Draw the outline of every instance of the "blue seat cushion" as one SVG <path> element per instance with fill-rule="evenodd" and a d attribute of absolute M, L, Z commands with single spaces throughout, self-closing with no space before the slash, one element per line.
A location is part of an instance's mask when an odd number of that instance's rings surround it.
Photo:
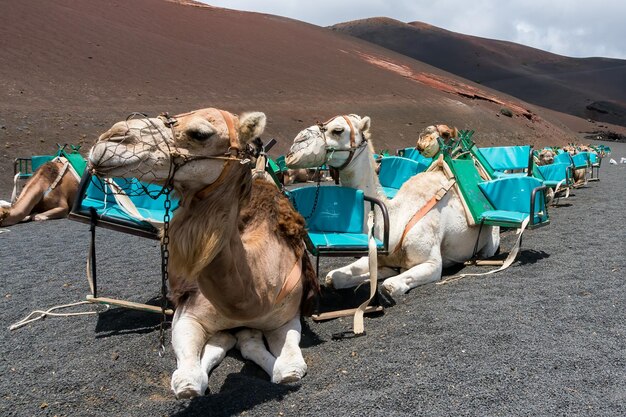
<path fill-rule="evenodd" d="M 500 178 L 508 176 L 527 176 L 528 174 L 524 172 L 511 173 L 507 173 L 500 171 L 494 171 L 494 177 L 496 178 Z"/>
<path fill-rule="evenodd" d="M 309 232 L 309 237 L 311 241 L 316 248 L 326 248 L 349 249 L 366 249 L 368 246 L 368 236 L 364 233 L 344 233 L 322 232 Z M 382 248 L 383 244 L 380 240 L 376 239 L 377 247 Z"/>
<path fill-rule="evenodd" d="M 387 198 L 392 199 L 396 196 L 399 189 L 390 187 L 388 187 L 382 186 L 383 190 Z"/>
<path fill-rule="evenodd" d="M 526 213 L 530 213 L 530 203 L 532 190 L 542 185 L 541 181 L 533 177 L 523 176 L 510 176 L 480 183 L 479 187 L 496 210 L 512 211 Z M 539 212 L 542 208 L 542 198 L 535 198 L 535 212 Z"/>
<path fill-rule="evenodd" d="M 530 146 L 526 145 L 524 146 L 490 147 L 486 148 L 478 148 L 479 151 L 493 169 L 496 171 L 515 170 L 528 168 L 529 164 L 529 159 L 531 150 Z"/>
<path fill-rule="evenodd" d="M 588 152 L 581 152 L 577 154 L 572 156 L 572 160 L 576 169 L 579 169 L 586 168 L 588 164 Z"/>
<path fill-rule="evenodd" d="M 410 178 L 426 169 L 426 166 L 408 158 L 394 156 L 392 157 L 386 157 L 381 160 L 379 175 L 380 184 L 384 187 L 388 187 L 398 189 Z"/>
<path fill-rule="evenodd" d="M 432 162 L 432 158 L 427 158 L 422 155 L 417 149 L 413 148 L 404 148 L 402 157 L 413 160 L 423 165 L 427 168 Z"/>
<path fill-rule="evenodd" d="M 547 181 L 553 182 L 557 183 L 567 178 L 567 168 L 572 165 L 568 163 L 554 163 L 549 165 L 537 166 L 546 181 L 544 184 L 548 186 Z"/>
<path fill-rule="evenodd" d="M 118 205 L 112 192 L 103 183 L 99 178 L 92 177 L 85 195 L 81 201 L 79 211 L 86 213 L 90 212 L 90 208 L 94 208 L 100 218 L 114 221 L 119 220 L 136 225 L 144 229 L 151 229 L 152 227 L 149 223 L 135 218 L 131 216 L 123 209 Z M 129 197 L 139 212 L 143 217 L 161 221 L 165 215 L 165 196 L 162 195 L 157 198 L 153 198 L 146 194 L 134 195 L 130 193 Z M 139 183 L 136 179 L 128 180 L 113 180 L 124 189 L 130 192 L 131 189 L 136 191 Z M 147 190 L 155 196 L 158 192 L 160 187 L 156 185 L 148 185 L 144 184 Z M 172 198 L 172 212 L 178 207 L 178 200 Z"/>
<path fill-rule="evenodd" d="M 364 220 L 364 202 L 363 191 L 348 187 L 334 186 L 312 186 L 293 189 L 289 191 L 289 196 L 294 206 L 305 218 L 309 232 L 363 233 Z"/>
<path fill-rule="evenodd" d="M 529 214 L 515 211 L 499 210 L 490 210 L 482 213 L 482 219 L 487 220 L 498 222 L 508 222 L 520 224 L 529 216 Z"/>

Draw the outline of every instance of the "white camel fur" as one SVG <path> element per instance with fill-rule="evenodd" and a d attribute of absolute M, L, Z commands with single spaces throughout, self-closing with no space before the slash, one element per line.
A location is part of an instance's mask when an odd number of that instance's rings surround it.
<path fill-rule="evenodd" d="M 240 152 L 250 140 L 258 137 L 264 131 L 266 116 L 256 111 L 238 116 L 216 109 L 203 109 L 169 119 L 164 117 L 127 120 L 116 124 L 99 138 L 89 155 L 90 170 L 103 177 L 130 177 L 149 174 L 155 183 L 171 183 L 180 201 L 180 207 L 175 213 L 169 226 L 170 278 L 170 296 L 177 305 L 172 324 L 172 343 L 178 366 L 171 378 L 171 387 L 178 398 L 187 398 L 204 394 L 208 384 L 208 374 L 224 357 L 227 351 L 236 345 L 244 357 L 257 363 L 276 383 L 297 381 L 305 375 L 307 367 L 299 347 L 301 332 L 300 316 L 303 302 L 310 300 L 315 274 L 301 242 L 305 232 L 303 219 L 273 185 L 263 180 L 252 180 L 248 156 Z M 234 336 L 225 330 L 246 327 Z M 172 178 L 171 163 L 177 166 Z"/>
<path fill-rule="evenodd" d="M 394 298 L 417 286 L 440 280 L 443 268 L 471 259 L 480 228 L 468 224 L 462 203 L 453 188 L 420 220 L 407 233 L 399 249 L 395 250 L 407 224 L 415 213 L 447 183 L 448 179 L 440 169 L 415 175 L 402 185 L 396 196 L 391 200 L 386 197 L 376 175 L 372 144 L 369 138 L 370 118 L 352 114 L 347 116 L 336 116 L 321 127 L 317 125 L 301 131 L 296 138 L 286 159 L 287 165 L 293 167 L 310 167 L 326 163 L 333 167 L 340 167 L 348 161 L 351 129 L 354 129 L 354 143 L 356 150 L 350 162 L 340 170 L 339 177 L 342 185 L 363 190 L 365 194 L 377 197 L 387 205 L 390 221 L 389 256 L 378 256 L 379 277 L 386 278 L 382 284 L 382 290 Z M 369 277 L 367 256 L 349 265 L 329 272 L 326 278 L 326 284 L 339 288 L 353 287 L 366 281 Z M 499 246 L 499 227 L 483 227 L 478 245 L 478 254 L 483 257 L 494 256 Z M 375 234 L 379 239 L 382 235 L 382 215 L 377 211 Z M 399 274 L 392 268 L 401 268 Z M 346 118 L 350 120 L 352 127 L 347 123 Z"/>

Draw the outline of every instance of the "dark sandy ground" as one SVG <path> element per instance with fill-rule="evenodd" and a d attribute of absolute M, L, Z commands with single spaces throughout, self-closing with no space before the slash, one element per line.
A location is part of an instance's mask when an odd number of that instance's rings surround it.
<path fill-rule="evenodd" d="M 333 342 L 331 334 L 350 328 L 350 320 L 342 319 L 321 323 L 305 320 L 302 347 L 310 372 L 298 385 L 282 386 L 271 384 L 262 370 L 233 351 L 211 375 L 208 395 L 189 401 L 176 401 L 169 389 L 169 377 L 176 364 L 170 347 L 163 359 L 158 356 L 158 315 L 113 308 L 96 316 L 45 319 L 12 332 L 6 328 L 33 310 L 81 300 L 89 290 L 84 275 L 88 242 L 88 226 L 68 220 L 21 224 L 0 235 L 0 353 L 0 416 L 153 416 L 238 415 L 261 416 L 496 416 L 558 416 L 626 416 L 626 229 L 626 164 L 616 166 L 604 161 L 600 180 L 575 191 L 573 196 L 551 211 L 552 225 L 526 233 L 520 260 L 506 271 L 489 277 L 470 278 L 448 285 L 426 285 L 400 297 L 382 316 L 366 319 L 367 337 Z M 159 252 L 157 242 L 102 230 L 98 231 L 100 294 L 143 302 L 159 296 Z M 626 144 L 611 144 L 616 159 L 626 155 Z M 324 272 L 349 260 L 337 259 L 321 263 Z"/>

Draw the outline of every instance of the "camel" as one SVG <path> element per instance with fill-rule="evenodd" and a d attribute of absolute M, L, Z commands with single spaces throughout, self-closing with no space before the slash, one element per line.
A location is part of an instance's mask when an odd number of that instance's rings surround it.
<path fill-rule="evenodd" d="M 68 215 L 78 190 L 79 180 L 77 175 L 67 175 L 71 168 L 65 158 L 57 158 L 42 165 L 25 185 L 17 199 L 9 206 L 0 207 L 0 228 L 31 220 L 38 221 L 63 218 Z"/>
<path fill-rule="evenodd" d="M 286 383 L 300 380 L 308 370 L 299 346 L 301 335 L 300 315 L 309 313 L 316 290 L 317 280 L 303 243 L 305 222 L 275 186 L 263 179 L 252 179 L 247 143 L 263 133 L 267 117 L 258 111 L 237 116 L 222 110 L 207 108 L 173 117 L 132 119 L 117 123 L 101 136 L 90 152 L 89 161 L 91 172 L 106 177 L 150 176 L 156 184 L 170 184 L 181 203 L 169 225 L 169 258 L 170 296 L 176 307 L 172 325 L 172 344 L 178 365 L 171 378 L 171 387 L 177 398 L 189 398 L 204 394 L 208 384 L 208 372 L 222 361 L 227 351 L 236 345 L 244 358 L 252 360 L 268 373 L 273 383 Z M 243 328 L 233 335 L 228 329 Z"/>
<path fill-rule="evenodd" d="M 537 165 L 541 166 L 548 165 L 554 163 L 554 157 L 556 156 L 555 152 L 551 149 L 543 149 L 538 153 L 536 161 Z"/>
<path fill-rule="evenodd" d="M 298 183 L 302 183 L 323 181 L 327 181 L 327 177 L 326 179 L 321 172 L 315 169 L 288 169 L 283 175 L 283 185 L 290 185 Z"/>
<path fill-rule="evenodd" d="M 440 137 L 447 143 L 451 139 L 458 138 L 458 130 L 452 126 L 452 128 L 446 125 L 439 124 L 429 126 L 420 133 L 416 145 L 416 149 L 423 155 L 428 158 L 434 157 L 439 151 L 439 144 L 437 139 Z"/>
<path fill-rule="evenodd" d="M 578 185 L 586 184 L 587 181 L 586 176 L 587 172 L 587 168 L 581 168 L 579 169 L 575 169 L 573 173 L 574 181 L 575 184 Z M 579 151 L 579 149 L 576 145 L 572 144 L 568 144 L 562 148 L 565 152 L 567 152 L 572 156 L 576 155 Z"/>
<path fill-rule="evenodd" d="M 333 118 L 322 125 L 315 125 L 303 130 L 297 136 L 285 160 L 290 167 L 311 167 L 326 164 L 339 170 L 339 177 L 342 185 L 361 189 L 367 195 L 376 197 L 384 202 L 388 208 L 390 223 L 389 245 L 390 255 L 378 257 L 379 277 L 384 278 L 381 290 L 394 298 L 417 286 L 440 280 L 443 268 L 472 259 L 479 232 L 479 226 L 469 226 L 461 200 L 452 187 L 426 215 L 411 227 L 407 227 L 414 215 L 444 187 L 450 184 L 442 170 L 438 169 L 415 175 L 405 182 L 392 200 L 387 199 L 375 173 L 375 162 L 372 156 L 374 148 L 370 136 L 370 118 L 352 114 Z M 364 257 L 349 265 L 329 272 L 326 277 L 326 284 L 339 289 L 358 285 L 369 279 L 368 258 Z M 499 227 L 483 227 L 477 249 L 481 256 L 492 257 L 499 247 Z M 375 225 L 375 237 L 382 238 L 382 213 L 376 212 Z M 399 273 L 393 268 L 398 268 L 403 272 Z"/>

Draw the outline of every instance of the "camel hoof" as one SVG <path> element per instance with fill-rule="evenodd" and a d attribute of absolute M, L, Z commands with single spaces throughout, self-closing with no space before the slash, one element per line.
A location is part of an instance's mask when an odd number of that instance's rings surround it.
<path fill-rule="evenodd" d="M 298 382 L 303 378 L 306 373 L 306 367 L 304 370 L 296 367 L 290 370 L 283 372 L 278 371 L 280 370 L 274 370 L 274 373 L 272 377 L 272 382 L 278 384 L 282 384 Z"/>
<path fill-rule="evenodd" d="M 307 366 L 302 358 L 293 357 L 290 362 L 286 357 L 279 358 L 276 361 L 273 369 L 272 382 L 274 383 L 281 384 L 297 382 L 303 378 L 307 371 Z"/>
<path fill-rule="evenodd" d="M 188 399 L 203 395 L 208 386 L 208 374 L 199 370 L 187 370 L 185 371 L 178 369 L 172 374 L 171 383 L 171 387 L 177 399 Z"/>
<path fill-rule="evenodd" d="M 381 291 L 386 295 L 394 299 L 406 293 L 409 289 L 408 287 L 405 288 L 401 287 L 397 287 L 393 282 L 385 281 L 381 286 Z"/>
<path fill-rule="evenodd" d="M 333 284 L 333 280 L 331 275 L 329 273 L 325 278 L 324 284 L 326 288 L 332 289 L 334 288 Z"/>
<path fill-rule="evenodd" d="M 33 221 L 43 221 L 48 220 L 48 217 L 44 215 L 36 214 L 38 215 L 34 215 L 32 218 Z"/>

